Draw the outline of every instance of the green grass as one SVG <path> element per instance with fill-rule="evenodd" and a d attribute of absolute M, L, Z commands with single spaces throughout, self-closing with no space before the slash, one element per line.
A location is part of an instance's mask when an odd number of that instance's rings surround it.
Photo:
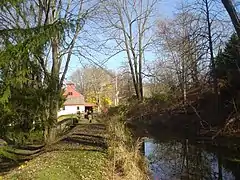
<path fill-rule="evenodd" d="M 7 146 L 4 147 L 0 147 L 0 159 L 3 157 L 10 159 L 15 161 L 17 159 L 15 155 L 7 151 L 9 151 L 13 149 Z"/>
<path fill-rule="evenodd" d="M 109 162 L 106 150 L 101 144 L 105 143 L 106 132 L 103 124 L 96 124 L 92 123 L 87 125 L 88 120 L 83 124 L 79 124 L 72 129 L 69 133 L 63 136 L 61 140 L 54 144 L 45 147 L 45 153 L 42 154 L 23 164 L 18 168 L 11 171 L 3 177 L 3 179 L 10 180 L 103 180 L 108 179 L 109 172 Z M 27 154 L 24 150 L 19 150 L 16 152 Z M 100 144 L 96 144 L 97 141 Z"/>
<path fill-rule="evenodd" d="M 26 163 L 21 166 L 16 170 L 12 171 L 10 174 L 6 175 L 3 179 L 10 180 L 101 180 L 106 179 L 106 161 L 107 161 L 105 153 L 94 151 L 88 151 L 76 150 L 74 151 L 61 151 L 49 152 L 42 155 Z"/>
<path fill-rule="evenodd" d="M 58 122 L 62 121 L 63 120 L 72 118 L 77 119 L 80 117 L 76 114 L 70 114 L 68 115 L 63 115 L 58 117 Z"/>

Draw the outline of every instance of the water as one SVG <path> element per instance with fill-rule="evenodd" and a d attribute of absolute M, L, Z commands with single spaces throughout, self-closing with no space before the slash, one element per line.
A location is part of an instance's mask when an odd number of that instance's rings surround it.
<path fill-rule="evenodd" d="M 215 150 L 210 150 L 205 147 L 204 148 L 198 145 L 193 145 L 188 142 L 188 140 L 171 140 L 162 142 L 156 141 L 152 139 L 146 139 L 144 143 L 144 151 L 149 163 L 149 168 L 151 172 L 153 180 L 176 180 L 180 179 L 197 180 L 213 180 L 217 179 L 228 180 L 240 180 L 240 156 L 236 160 L 236 156 L 232 154 L 228 154 L 221 149 Z"/>

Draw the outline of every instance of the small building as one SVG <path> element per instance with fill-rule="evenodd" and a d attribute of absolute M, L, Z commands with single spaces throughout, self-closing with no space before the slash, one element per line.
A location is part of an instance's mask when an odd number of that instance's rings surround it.
<path fill-rule="evenodd" d="M 82 113 L 86 112 L 87 109 L 91 109 L 92 111 L 92 108 L 94 105 L 90 103 L 86 103 L 83 95 L 77 91 L 75 86 L 74 83 L 67 83 L 66 86 L 64 94 L 65 97 L 66 95 L 66 101 L 64 102 L 64 106 L 62 107 L 58 113 L 58 116 L 72 114 Z"/>

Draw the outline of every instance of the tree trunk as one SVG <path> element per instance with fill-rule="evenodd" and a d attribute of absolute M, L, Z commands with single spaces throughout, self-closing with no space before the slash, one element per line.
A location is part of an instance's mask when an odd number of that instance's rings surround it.
<path fill-rule="evenodd" d="M 186 93 L 187 89 L 187 85 L 186 82 L 187 84 L 186 76 L 187 72 L 186 74 L 186 58 L 185 53 L 183 53 L 182 58 L 182 78 L 181 76 L 182 80 L 181 79 L 182 83 L 182 92 L 183 100 L 183 104 L 186 104 L 187 99 L 187 95 Z M 183 45 L 185 48 L 185 41 Z"/>
<path fill-rule="evenodd" d="M 209 6 L 208 0 L 205 0 L 206 12 L 207 20 L 208 36 L 209 48 L 210 52 L 211 66 L 211 73 L 213 80 L 213 85 L 215 97 L 216 108 L 216 112 L 218 115 L 218 84 L 216 74 L 215 62 L 214 58 L 213 49 L 212 34 L 211 27 L 210 17 Z"/>
<path fill-rule="evenodd" d="M 52 61 L 51 78 L 49 86 L 49 93 L 50 99 L 49 97 L 50 102 L 49 111 L 49 115 L 46 126 L 45 131 L 45 133 L 44 138 L 45 136 L 45 142 L 48 143 L 54 142 L 56 138 L 56 128 L 55 128 L 57 121 L 57 113 L 59 109 L 59 104 L 60 88 L 61 88 L 59 85 L 59 65 L 58 54 L 59 56 L 58 50 L 59 46 L 58 48 L 59 43 L 58 36 L 57 34 L 56 36 L 52 38 Z"/>
<path fill-rule="evenodd" d="M 135 94 L 136 92 L 137 99 L 139 99 L 139 94 L 138 91 L 139 93 L 138 88 L 138 84 L 136 80 L 134 71 L 133 66 L 131 60 L 129 60 L 129 64 L 131 72 L 133 84 L 134 84 Z"/>
<path fill-rule="evenodd" d="M 218 180 L 222 180 L 223 178 L 222 165 L 222 157 L 218 151 L 217 155 L 218 161 Z"/>
<path fill-rule="evenodd" d="M 232 1 L 233 0 L 222 0 L 222 2 L 230 17 L 236 31 L 239 38 L 240 38 L 240 20 L 237 13 Z"/>
<path fill-rule="evenodd" d="M 142 42 L 143 36 L 141 33 L 139 36 L 139 73 L 138 71 L 139 75 L 138 73 L 139 78 L 138 76 L 139 80 L 139 97 L 140 95 L 139 99 L 142 103 L 143 99 L 143 90 L 142 75 L 142 67 L 143 57 Z"/>
<path fill-rule="evenodd" d="M 138 83 L 136 78 L 137 76 L 137 74 L 135 74 L 135 70 L 134 68 L 135 62 L 133 66 L 132 59 L 130 53 L 129 45 L 128 44 L 128 40 L 127 36 L 125 32 L 123 32 L 125 41 L 124 41 L 126 49 L 128 59 L 128 63 L 130 68 L 130 72 L 131 74 L 134 87 L 136 94 L 138 100 L 139 98 L 138 87 Z M 122 23 L 123 27 L 124 27 L 123 21 Z"/>
<path fill-rule="evenodd" d="M 142 43 L 144 36 L 145 27 L 146 21 L 147 20 L 146 15 L 143 21 L 143 22 L 140 20 L 138 20 L 138 27 L 139 35 L 138 39 L 139 47 L 138 46 L 139 54 L 139 93 L 140 97 L 139 99 L 142 103 L 143 99 L 143 90 L 142 73 L 142 67 L 144 51 Z M 141 0 L 140 3 L 140 14 L 144 13 L 143 12 L 143 0 Z"/>
<path fill-rule="evenodd" d="M 199 86 L 198 75 L 198 64 L 197 49 L 195 40 L 191 40 L 189 35 L 188 37 L 188 41 L 189 45 L 188 50 L 189 48 L 189 61 L 191 64 L 190 63 L 191 71 L 191 76 L 194 86 L 194 87 L 198 87 Z"/>
<path fill-rule="evenodd" d="M 56 127 L 51 127 L 49 126 L 45 128 L 44 135 L 44 139 L 46 144 L 51 144 L 55 142 L 56 138 Z"/>
<path fill-rule="evenodd" d="M 49 144 L 50 143 L 54 142 L 56 139 L 56 129 L 57 119 L 57 115 L 59 108 L 59 99 L 60 93 L 56 92 L 57 91 L 52 91 L 50 97 L 49 115 L 47 119 L 47 123 L 45 125 L 45 130 L 44 135 L 45 139 L 45 143 Z"/>

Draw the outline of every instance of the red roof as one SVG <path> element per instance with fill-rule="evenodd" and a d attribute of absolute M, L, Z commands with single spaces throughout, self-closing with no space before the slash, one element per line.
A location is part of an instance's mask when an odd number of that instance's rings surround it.
<path fill-rule="evenodd" d="M 67 98 L 64 104 L 65 105 L 83 105 L 87 107 L 93 107 L 97 105 L 90 103 L 85 103 L 84 98 L 84 96 L 80 93 L 77 91 L 76 91 L 74 83 L 67 83 L 66 86 L 65 91 L 63 95 L 67 96 Z"/>
<path fill-rule="evenodd" d="M 76 91 L 75 86 L 73 83 L 69 83 L 65 84 L 67 85 L 65 90 L 64 95 L 68 97 L 68 98 L 77 97 L 83 97 L 83 95 Z"/>

